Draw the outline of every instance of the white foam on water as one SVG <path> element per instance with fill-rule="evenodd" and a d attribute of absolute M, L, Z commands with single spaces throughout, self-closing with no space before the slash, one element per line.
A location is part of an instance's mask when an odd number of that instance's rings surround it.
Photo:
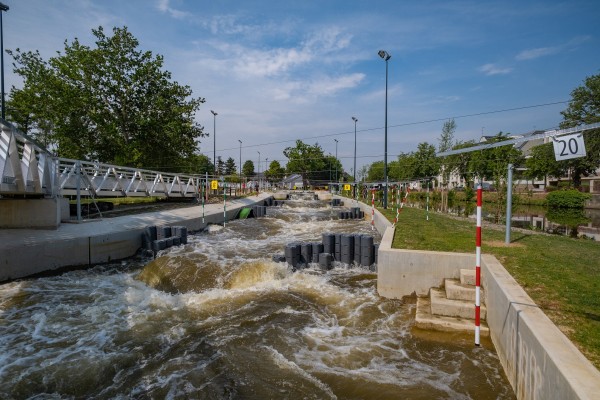
<path fill-rule="evenodd" d="M 278 367 L 283 369 L 287 369 L 302 377 L 319 388 L 327 395 L 332 399 L 337 399 L 337 397 L 332 391 L 330 387 L 312 375 L 308 373 L 302 368 L 292 361 L 287 359 L 279 352 L 275 349 L 269 346 L 263 346 L 263 348 L 269 352 L 272 359 Z"/>

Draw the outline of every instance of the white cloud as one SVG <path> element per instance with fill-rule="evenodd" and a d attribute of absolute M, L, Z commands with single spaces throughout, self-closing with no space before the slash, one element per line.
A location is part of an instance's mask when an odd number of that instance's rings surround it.
<path fill-rule="evenodd" d="M 505 68 L 500 67 L 495 64 L 491 63 L 488 63 L 478 68 L 478 70 L 488 76 L 506 74 L 510 73 L 512 70 L 512 68 L 505 67 Z"/>
<path fill-rule="evenodd" d="M 170 0 L 158 0 L 157 3 L 157 7 L 161 12 L 166 13 L 177 19 L 183 19 L 183 18 L 191 16 L 191 14 L 187 12 L 178 10 L 170 6 Z"/>
<path fill-rule="evenodd" d="M 560 53 L 564 51 L 571 51 L 578 47 L 578 46 L 591 38 L 588 36 L 579 36 L 581 37 L 576 37 L 565 43 L 556 46 L 544 47 L 537 48 L 524 50 L 519 53 L 515 58 L 519 61 L 530 60 L 536 59 L 545 56 L 552 55 Z"/>
<path fill-rule="evenodd" d="M 527 60 L 535 59 L 541 57 L 554 54 L 559 53 L 561 48 L 562 47 L 558 46 L 554 47 L 545 47 L 526 50 L 521 51 L 515 58 L 520 61 Z"/>

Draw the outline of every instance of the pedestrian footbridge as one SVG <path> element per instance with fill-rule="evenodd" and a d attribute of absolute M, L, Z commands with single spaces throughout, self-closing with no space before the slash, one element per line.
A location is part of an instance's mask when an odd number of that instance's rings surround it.
<path fill-rule="evenodd" d="M 0 120 L 0 172 L 1 176 L 0 197 L 38 198 L 76 195 L 96 197 L 107 197 L 142 196 L 188 198 L 197 197 L 208 180 L 208 176 L 169 173 L 63 158 L 55 157 L 46 149 L 35 141 L 19 131 L 8 122 Z"/>

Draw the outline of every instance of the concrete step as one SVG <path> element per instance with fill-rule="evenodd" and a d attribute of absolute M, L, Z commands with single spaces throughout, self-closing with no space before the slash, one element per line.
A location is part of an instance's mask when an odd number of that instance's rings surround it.
<path fill-rule="evenodd" d="M 444 289 L 431 288 L 430 293 L 431 313 L 434 315 L 463 318 L 468 319 L 474 319 L 475 315 L 475 307 L 474 302 L 459 300 L 452 300 L 447 298 Z M 481 320 L 486 318 L 486 308 L 482 305 L 480 309 Z"/>
<path fill-rule="evenodd" d="M 475 328 L 473 319 L 467 319 L 434 315 L 431 312 L 431 303 L 429 298 L 419 297 L 417 300 L 417 304 L 415 320 L 415 327 L 422 329 L 450 332 L 474 332 Z M 489 329 L 483 320 L 480 327 L 480 337 L 489 337 Z"/>
<path fill-rule="evenodd" d="M 476 290 L 474 286 L 461 284 L 459 280 L 451 279 L 445 279 L 445 289 L 447 298 L 453 300 L 460 300 L 471 301 L 473 304 L 475 301 L 475 294 Z M 483 304 L 484 295 L 484 291 L 480 290 L 480 297 L 481 301 Z"/>
<path fill-rule="evenodd" d="M 475 286 L 476 282 L 476 276 L 475 278 L 476 273 L 474 268 L 472 269 L 461 269 L 460 272 L 460 283 L 464 285 L 470 285 Z"/>

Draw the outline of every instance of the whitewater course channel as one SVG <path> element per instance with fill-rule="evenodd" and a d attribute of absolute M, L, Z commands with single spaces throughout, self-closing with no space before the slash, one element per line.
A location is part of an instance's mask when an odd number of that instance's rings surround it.
<path fill-rule="evenodd" d="M 511 399 L 515 397 L 490 342 L 475 348 L 472 337 L 419 331 L 413 328 L 415 303 L 381 298 L 376 291 L 376 274 L 367 268 L 334 263 L 334 268 L 324 272 L 317 264 L 294 272 L 286 264 L 272 261 L 273 254 L 282 253 L 286 244 L 297 241 L 318 242 L 324 232 L 370 234 L 379 242 L 380 237 L 365 220 L 338 219 L 339 209 L 317 200 L 290 200 L 280 207 L 268 207 L 267 217 L 230 221 L 225 227 L 213 225 L 203 232 L 188 236 L 188 244 L 161 251 L 155 259 L 137 259 L 41 278 L 24 280 L 0 285 L 0 399 L 64 399 L 145 398 L 259 399 Z"/>

